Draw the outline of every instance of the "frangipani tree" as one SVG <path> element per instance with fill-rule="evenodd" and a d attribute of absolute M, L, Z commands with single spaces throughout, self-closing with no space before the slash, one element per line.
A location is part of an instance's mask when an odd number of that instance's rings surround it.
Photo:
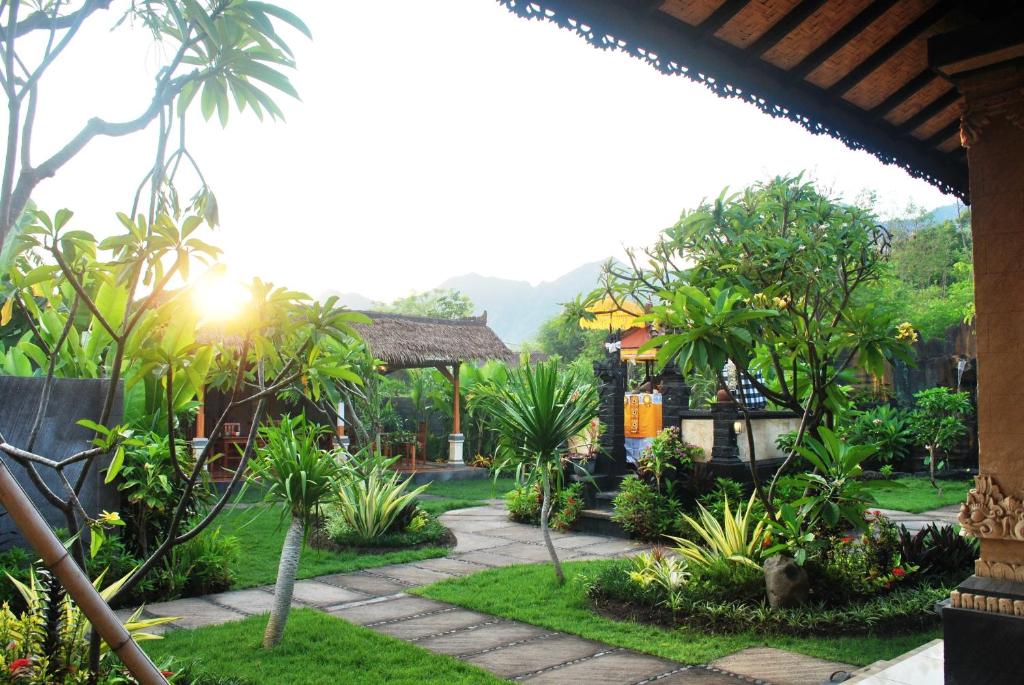
<path fill-rule="evenodd" d="M 500 385 L 481 384 L 470 402 L 479 409 L 489 413 L 500 434 L 498 472 L 510 468 L 515 469 L 518 481 L 530 484 L 539 483 L 542 490 L 540 521 L 543 539 L 553 563 L 558 584 L 564 583 L 564 574 L 550 536 L 549 521 L 553 502 L 552 487 L 560 485 L 563 474 L 563 456 L 568 440 L 586 428 L 597 412 L 599 400 L 595 385 L 583 381 L 577 371 L 570 367 L 560 367 L 558 361 L 552 360 L 532 366 L 525 362 L 509 372 L 507 383 Z"/>
<path fill-rule="evenodd" d="M 43 378 L 43 392 L 28 439 L 21 445 L 9 444 L 0 433 L 0 451 L 24 466 L 33 485 L 65 516 L 79 567 L 88 572 L 90 560 L 83 543 L 91 538 L 91 550 L 94 554 L 106 528 L 117 523 L 116 515 L 99 517 L 83 508 L 78 496 L 101 456 L 113 455 L 105 476 L 108 483 L 118 478 L 126 446 L 139 443 L 131 427 L 110 422 L 120 380 L 125 380 L 127 403 L 140 402 L 144 413 L 163 417 L 177 489 L 165 535 L 110 600 L 134 587 L 176 546 L 197 536 L 216 519 L 240 482 L 256 443 L 256 429 L 271 398 L 288 392 L 316 397 L 334 382 L 354 379 L 342 353 L 357 336 L 348 324 L 366 318 L 337 308 L 333 299 L 318 304 L 305 295 L 256 280 L 249 287 L 251 298 L 241 317 L 210 342 L 198 339 L 193 302 L 187 288 L 168 293 L 166 289 L 172 279 L 212 260 L 219 252 L 194 236 L 202 220 L 190 216 L 179 224 L 165 214 L 150 226 L 142 216 L 134 220 L 121 216 L 126 231 L 100 242 L 86 231 L 70 230 L 71 212 L 61 211 L 54 218 L 39 212 L 20 238 L 21 248 L 9 276 L 12 285 L 3 307 L 20 308 L 30 327 L 14 346 L 28 363 L 28 373 Z M 213 440 L 197 457 L 177 454 L 175 436 L 179 431 L 178 418 L 206 386 L 220 387 L 228 397 L 223 413 L 215 419 L 209 437 L 217 437 L 229 412 L 243 405 L 253 406 L 254 422 L 240 465 L 227 489 L 197 522 L 185 520 L 212 454 Z M 105 378 L 108 388 L 98 421 L 87 424 L 96 432 L 94 446 L 73 455 L 41 455 L 33 452 L 57 373 Z M 61 476 L 64 489 L 51 489 L 40 475 L 40 469 L 52 469 Z M 65 473 L 75 463 L 82 467 L 73 483 Z"/>
<path fill-rule="evenodd" d="M 889 358 L 911 359 L 909 326 L 899 326 L 886 311 L 868 302 L 866 294 L 884 272 L 889 238 L 869 210 L 830 199 L 799 177 L 779 177 L 734 194 L 722 193 L 718 198 L 684 214 L 674 226 L 665 230 L 653 248 L 628 252 L 628 268 L 607 264 L 603 286 L 591 295 L 591 302 L 603 298 L 654 304 L 649 318 L 664 332 L 650 343 L 659 348 L 660 364 L 679 358 L 686 371 L 703 368 L 720 375 L 726 357 L 736 365 L 738 374 L 776 405 L 802 414 L 798 440 L 848 407 L 845 372 L 856 367 L 880 376 Z"/>

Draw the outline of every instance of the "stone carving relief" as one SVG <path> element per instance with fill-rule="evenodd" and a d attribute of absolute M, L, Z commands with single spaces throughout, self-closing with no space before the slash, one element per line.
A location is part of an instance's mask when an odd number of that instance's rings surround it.
<path fill-rule="evenodd" d="M 968 495 L 968 499 L 961 507 L 958 520 L 965 533 L 981 538 L 1024 541 L 1024 502 L 1018 498 L 1004 495 L 998 485 L 988 475 L 977 475 L 975 479 L 975 486 Z"/>
<path fill-rule="evenodd" d="M 984 128 L 990 124 L 993 117 L 1001 116 L 1016 127 L 1024 129 L 1024 88 L 985 98 L 979 103 L 974 103 L 967 106 L 961 115 L 960 137 L 961 145 L 965 148 L 969 148 L 976 144 L 981 138 Z"/>
<path fill-rule="evenodd" d="M 950 593 L 950 603 L 953 608 L 961 608 L 992 613 L 997 613 L 1019 617 L 1024 617 L 1024 600 L 1012 600 L 1008 598 L 999 598 L 987 595 L 962 592 L 955 590 Z"/>
<path fill-rule="evenodd" d="M 1016 563 L 1009 563 L 979 559 L 975 561 L 975 576 L 984 577 L 1024 583 L 1024 564 Z"/>

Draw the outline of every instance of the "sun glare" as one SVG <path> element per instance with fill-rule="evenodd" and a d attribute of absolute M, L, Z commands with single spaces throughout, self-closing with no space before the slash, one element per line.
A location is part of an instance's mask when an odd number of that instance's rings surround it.
<path fill-rule="evenodd" d="M 202 276 L 192 287 L 192 299 L 203 323 L 225 323 L 237 318 L 243 313 L 251 298 L 251 293 L 242 283 L 229 277 L 225 272 L 212 270 Z"/>

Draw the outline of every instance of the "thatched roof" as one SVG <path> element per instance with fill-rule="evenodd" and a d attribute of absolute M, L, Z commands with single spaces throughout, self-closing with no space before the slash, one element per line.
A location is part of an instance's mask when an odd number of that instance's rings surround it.
<path fill-rule="evenodd" d="M 555 22 L 599 48 L 623 50 L 664 73 L 683 76 L 700 83 L 722 97 L 740 98 L 774 117 L 788 118 L 814 133 L 830 135 L 854 149 L 862 149 L 966 201 L 968 192 L 966 155 L 960 144 L 960 121 L 964 101 L 947 77 L 956 59 L 1019 45 L 1024 9 L 1020 3 L 981 0 L 575 0 L 497 0 L 519 16 Z M 666 121 L 665 112 L 651 113 L 651 122 Z"/>
<path fill-rule="evenodd" d="M 487 325 L 486 312 L 482 316 L 457 319 L 445 319 L 366 311 L 362 313 L 372 319 L 372 324 L 356 324 L 354 327 L 366 343 L 371 353 L 393 370 L 404 368 L 427 368 L 439 365 L 451 365 L 465 361 L 483 361 L 492 359 L 513 362 L 516 357 Z"/>

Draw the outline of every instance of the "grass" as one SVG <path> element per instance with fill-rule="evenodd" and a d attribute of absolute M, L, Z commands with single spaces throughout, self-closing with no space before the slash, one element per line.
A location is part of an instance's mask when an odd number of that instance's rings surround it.
<path fill-rule="evenodd" d="M 241 684 L 314 685 L 337 682 L 374 684 L 381 683 L 415 685 L 430 682 L 442 682 L 451 685 L 489 685 L 501 682 L 483 670 L 450 657 L 433 654 L 422 649 L 310 609 L 292 609 L 283 642 L 272 651 L 262 650 L 260 643 L 267 617 L 259 616 L 215 626 L 169 633 L 164 639 L 142 643 L 157 663 L 169 657 L 176 657 L 171 668 L 181 668 L 186 664 L 194 664 L 189 670 L 197 675 Z"/>
<path fill-rule="evenodd" d="M 934 489 L 928 479 L 923 477 L 904 477 L 890 481 L 901 486 L 875 492 L 876 506 L 880 508 L 899 510 L 914 513 L 919 513 L 962 502 L 966 500 L 968 490 L 974 485 L 971 481 L 949 480 L 937 480 L 939 490 Z"/>
<path fill-rule="evenodd" d="M 449 481 L 438 481 L 431 484 L 425 493 L 434 496 L 462 500 L 475 500 L 479 502 L 489 499 L 502 498 L 507 492 L 515 487 L 515 482 L 513 478 L 499 478 L 496 484 L 492 477 L 482 479 L 473 479 Z"/>
<path fill-rule="evenodd" d="M 279 507 L 259 505 L 243 509 L 233 509 L 222 514 L 217 523 L 221 528 L 223 533 L 237 536 L 244 551 L 234 566 L 235 578 L 233 588 L 237 589 L 275 583 L 281 549 L 286 531 L 286 523 L 281 519 Z M 428 547 L 420 549 L 374 554 L 361 554 L 353 552 L 336 553 L 304 546 L 297 577 L 303 579 L 327 574 L 348 572 L 396 563 L 402 563 L 444 556 L 448 551 L 443 547 Z"/>
<path fill-rule="evenodd" d="M 891 659 L 941 635 L 939 629 L 898 636 L 872 637 L 762 637 L 752 634 L 708 634 L 682 629 L 673 630 L 602 617 L 591 610 L 585 591 L 585 578 L 607 562 L 569 562 L 565 564 L 567 583 L 561 588 L 555 584 L 553 571 L 549 565 L 520 565 L 490 570 L 411 591 L 422 596 L 519 621 L 690 664 L 703 664 L 741 649 L 754 646 L 770 646 L 855 665 L 866 665 L 881 659 Z"/>

